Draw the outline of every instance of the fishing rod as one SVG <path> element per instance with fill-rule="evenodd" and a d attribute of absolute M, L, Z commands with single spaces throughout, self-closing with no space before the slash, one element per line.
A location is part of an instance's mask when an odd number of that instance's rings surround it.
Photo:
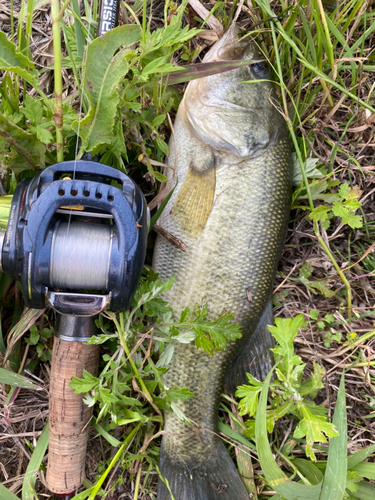
<path fill-rule="evenodd" d="M 47 168 L 33 178 L 25 179 L 18 184 L 13 196 L 7 230 L 0 233 L 0 270 L 21 283 L 25 305 L 32 308 L 44 308 L 47 304 L 57 312 L 54 344 L 51 365 L 49 411 L 49 445 L 46 484 L 57 500 L 70 500 L 81 485 L 85 476 L 85 459 L 92 409 L 84 404 L 82 395 L 74 393 L 69 384 L 73 376 L 81 377 L 84 370 L 96 376 L 99 362 L 99 346 L 84 343 L 93 335 L 98 333 L 95 320 L 104 309 L 118 312 L 128 309 L 142 271 L 146 250 L 148 218 L 146 201 L 139 187 L 125 174 L 111 167 L 89 160 L 60 162 Z M 102 36 L 117 25 L 119 6 L 119 0 L 103 0 L 98 25 L 98 36 Z"/>

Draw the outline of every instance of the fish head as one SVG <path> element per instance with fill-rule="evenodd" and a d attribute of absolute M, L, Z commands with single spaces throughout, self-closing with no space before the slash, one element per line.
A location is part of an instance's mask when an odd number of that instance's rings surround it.
<path fill-rule="evenodd" d="M 270 70 L 256 44 L 248 38 L 238 38 L 238 29 L 234 24 L 210 50 L 204 58 L 202 62 L 228 61 L 228 63 L 243 60 L 249 63 L 235 69 L 199 79 L 189 83 L 184 98 L 184 105 L 190 126 L 193 133 L 197 138 L 217 151 L 230 155 L 230 163 L 237 163 L 251 157 L 258 156 L 279 139 L 281 135 L 286 133 L 285 123 L 277 107 L 274 95 L 273 86 L 270 80 Z"/>

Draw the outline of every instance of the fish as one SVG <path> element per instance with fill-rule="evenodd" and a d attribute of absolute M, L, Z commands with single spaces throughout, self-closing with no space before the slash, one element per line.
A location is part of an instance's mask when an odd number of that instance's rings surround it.
<path fill-rule="evenodd" d="M 165 481 L 159 479 L 157 500 L 167 500 L 171 498 L 166 481 L 176 500 L 248 500 L 249 496 L 231 458 L 218 435 L 218 408 L 224 383 L 231 394 L 243 380 L 247 371 L 262 380 L 272 365 L 269 348 L 273 346 L 272 339 L 265 325 L 272 324 L 272 286 L 283 247 L 289 217 L 292 183 L 292 165 L 287 126 L 277 103 L 268 67 L 264 62 L 254 41 L 238 38 L 238 28 L 232 26 L 204 57 L 203 62 L 219 61 L 248 60 L 249 64 L 233 70 L 191 81 L 187 87 L 178 110 L 170 143 L 169 167 L 165 172 L 170 186 L 177 184 L 169 201 L 159 219 L 160 228 L 185 244 L 185 251 L 158 234 L 154 248 L 153 267 L 163 281 L 175 276 L 174 286 L 162 296 L 170 305 L 176 320 L 187 306 L 193 311 L 196 304 L 207 304 L 208 320 L 216 319 L 226 312 L 232 313 L 234 322 L 241 326 L 242 337 L 211 356 L 190 344 L 176 344 L 169 369 L 163 376 L 166 387 L 185 387 L 195 395 L 192 399 L 178 402 L 178 407 L 193 424 L 189 426 L 170 411 L 165 412 L 165 421 L 158 468 Z"/>

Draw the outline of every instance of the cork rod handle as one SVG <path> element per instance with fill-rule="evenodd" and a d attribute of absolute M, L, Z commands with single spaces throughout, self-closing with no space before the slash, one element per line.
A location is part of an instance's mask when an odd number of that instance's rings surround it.
<path fill-rule="evenodd" d="M 84 369 L 96 376 L 98 367 L 99 347 L 95 345 L 87 345 L 80 342 L 64 340 L 55 337 L 53 351 L 50 384 L 49 423 L 49 440 L 48 463 L 46 479 L 47 487 L 54 493 L 61 494 L 73 492 L 80 487 L 85 476 L 85 464 L 87 443 L 92 409 L 84 404 L 82 394 L 75 394 L 69 386 L 72 376 L 81 378 Z"/>

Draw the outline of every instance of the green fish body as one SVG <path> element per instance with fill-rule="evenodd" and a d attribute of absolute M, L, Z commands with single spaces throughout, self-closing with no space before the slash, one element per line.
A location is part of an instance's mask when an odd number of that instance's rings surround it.
<path fill-rule="evenodd" d="M 256 47 L 247 41 L 238 42 L 235 29 L 231 29 L 207 54 L 203 62 L 219 60 L 248 59 L 250 65 L 190 82 L 179 108 L 170 145 L 169 167 L 166 172 L 172 188 L 178 177 L 178 184 L 160 219 L 160 226 L 187 245 L 186 253 L 161 236 L 157 237 L 153 266 L 162 280 L 176 276 L 173 288 L 164 295 L 177 317 L 186 306 L 193 310 L 195 304 L 208 303 L 208 319 L 216 319 L 225 312 L 233 313 L 235 322 L 241 326 L 242 338 L 210 356 L 189 344 L 180 344 L 175 347 L 173 358 L 164 379 L 167 387 L 187 387 L 196 396 L 188 401 L 179 403 L 179 407 L 194 426 L 187 426 L 171 412 L 165 413 L 165 427 L 160 458 L 160 471 L 168 481 L 175 500 L 244 500 L 249 498 L 236 469 L 217 433 L 219 401 L 228 367 L 227 387 L 232 393 L 240 382 L 245 371 L 249 371 L 261 378 L 270 367 L 269 347 L 273 345 L 264 324 L 272 322 L 270 303 L 273 282 L 283 245 L 290 209 L 291 179 L 291 163 L 287 129 L 273 96 L 272 84 L 268 81 L 252 82 L 261 79 L 269 80 L 268 68 L 262 63 L 250 63 L 260 58 Z M 171 498 L 165 484 L 159 480 L 158 500 L 167 500 Z"/>

